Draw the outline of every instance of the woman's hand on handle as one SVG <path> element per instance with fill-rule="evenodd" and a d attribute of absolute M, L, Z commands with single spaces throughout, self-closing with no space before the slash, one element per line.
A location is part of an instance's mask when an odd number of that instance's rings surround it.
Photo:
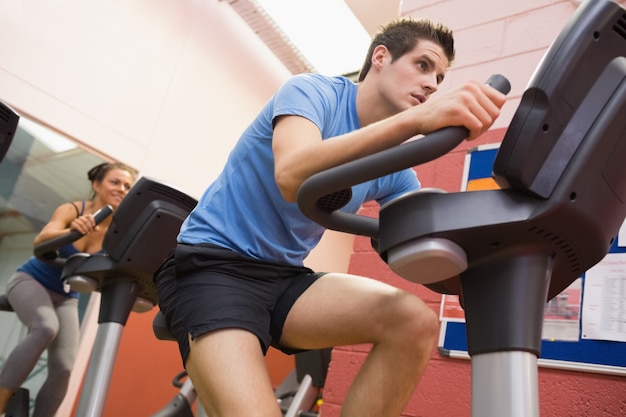
<path fill-rule="evenodd" d="M 79 230 L 65 227 L 65 229 L 60 229 L 48 231 L 47 235 L 50 236 L 43 240 L 41 235 L 46 236 L 43 230 L 35 239 L 35 244 L 34 253 L 36 257 L 47 262 L 53 263 L 61 266 L 64 260 L 58 259 L 58 249 L 65 245 L 73 242 L 85 235 Z M 90 224 L 93 220 L 93 226 L 86 226 L 92 230 L 107 217 L 112 214 L 113 209 L 110 205 L 106 205 L 92 215 L 80 216 L 76 220 L 87 217 L 87 219 L 83 219 L 79 221 L 80 225 L 86 222 Z M 42 239 L 38 244 L 37 239 Z M 72 225 L 75 221 L 70 222 Z M 49 222 L 47 226 L 51 224 Z"/>
<path fill-rule="evenodd" d="M 73 220 L 70 224 L 70 230 L 74 230 L 84 235 L 97 230 L 97 225 L 93 214 L 87 214 L 80 216 Z"/>
<path fill-rule="evenodd" d="M 93 214 L 87 214 L 76 217 L 76 208 L 69 202 L 58 207 L 54 212 L 50 220 L 42 229 L 38 235 L 34 238 L 34 245 L 38 245 L 42 243 L 65 235 L 73 231 L 75 231 L 82 236 L 97 230 L 97 224 L 99 223 L 112 212 L 111 206 L 105 206 Z M 100 212 L 102 216 L 105 211 L 110 213 L 98 220 L 96 217 Z"/>

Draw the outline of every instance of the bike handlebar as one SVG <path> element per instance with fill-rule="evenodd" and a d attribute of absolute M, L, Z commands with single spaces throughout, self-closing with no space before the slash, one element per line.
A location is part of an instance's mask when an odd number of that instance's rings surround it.
<path fill-rule="evenodd" d="M 448 153 L 466 139 L 469 133 L 466 128 L 457 126 L 440 129 L 423 137 L 329 169 L 318 173 L 305 180 L 298 190 L 297 201 L 300 210 L 308 217 L 326 228 L 353 234 L 368 236 L 374 239 L 378 238 L 378 219 L 360 215 L 337 211 L 350 201 L 352 186 L 436 159 Z M 506 77 L 495 73 L 485 83 L 505 94 L 510 91 L 510 84 Z"/>
<path fill-rule="evenodd" d="M 65 259 L 59 257 L 58 249 L 79 239 L 83 236 L 79 231 L 73 230 L 66 234 L 41 243 L 34 248 L 34 256 L 47 263 L 58 266 L 63 266 Z M 93 214 L 93 215 L 96 226 L 113 213 L 113 209 L 110 205 L 106 205 Z"/>

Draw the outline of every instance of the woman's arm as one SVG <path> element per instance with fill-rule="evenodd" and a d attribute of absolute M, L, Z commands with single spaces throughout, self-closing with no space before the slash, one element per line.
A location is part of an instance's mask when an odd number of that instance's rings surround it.
<path fill-rule="evenodd" d="M 77 231 L 84 235 L 94 231 L 96 227 L 93 215 L 87 214 L 76 217 L 76 209 L 72 203 L 65 203 L 56 208 L 49 222 L 41 230 L 34 240 L 35 245 L 66 234 L 73 230 Z"/>

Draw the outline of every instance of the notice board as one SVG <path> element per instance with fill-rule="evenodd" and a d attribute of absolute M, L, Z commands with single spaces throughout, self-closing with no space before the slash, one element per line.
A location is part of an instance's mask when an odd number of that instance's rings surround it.
<path fill-rule="evenodd" d="M 540 366 L 619 375 L 626 375 L 626 225 L 622 227 L 606 258 L 585 273 L 569 287 L 546 304 L 540 356 L 538 362 Z M 441 328 L 438 345 L 440 354 L 447 357 L 469 359 L 463 311 L 456 296 L 443 295 L 440 314 Z M 493 162 L 497 153 L 498 144 L 482 146 L 469 150 L 465 160 L 462 191 L 498 188 L 496 182 L 491 178 Z"/>

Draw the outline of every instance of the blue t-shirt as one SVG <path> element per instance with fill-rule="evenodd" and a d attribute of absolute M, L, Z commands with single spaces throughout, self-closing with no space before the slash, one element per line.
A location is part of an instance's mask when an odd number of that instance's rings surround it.
<path fill-rule="evenodd" d="M 328 77 L 316 74 L 301 74 L 293 77 L 279 89 L 245 131 L 232 151 L 222 172 L 203 194 L 196 207 L 183 223 L 177 240 L 182 243 L 193 244 L 208 243 L 224 247 L 253 258 L 294 265 L 302 265 L 304 259 L 320 240 L 325 229 L 302 214 L 297 205 L 284 200 L 275 182 L 274 175 L 274 159 L 272 149 L 273 121 L 280 115 L 299 115 L 313 122 L 320 129 L 323 140 L 360 129 L 356 108 L 357 85 L 345 77 Z M 355 213 L 365 201 L 375 200 L 383 204 L 402 194 L 420 188 L 414 169 L 406 169 L 393 174 L 354 186 L 352 199 L 341 211 Z"/>

